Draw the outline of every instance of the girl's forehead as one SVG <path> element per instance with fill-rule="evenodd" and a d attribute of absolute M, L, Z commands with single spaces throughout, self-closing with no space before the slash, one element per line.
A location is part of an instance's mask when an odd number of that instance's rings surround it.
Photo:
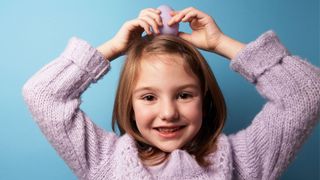
<path fill-rule="evenodd" d="M 181 65 L 179 66 L 184 65 L 186 64 L 184 59 L 183 59 L 181 55 L 177 54 L 150 54 L 152 55 L 148 55 L 141 58 L 141 65 L 142 67 L 145 63 L 146 64 L 163 63 L 171 65 L 176 65 L 174 66 Z"/>
<path fill-rule="evenodd" d="M 199 79 L 198 76 L 193 70 L 190 64 L 188 64 L 188 61 L 184 59 L 181 55 L 177 54 L 158 54 L 156 55 L 150 55 L 143 58 L 141 58 L 140 65 L 140 66 L 137 72 L 136 70 L 137 76 L 135 77 L 141 77 L 142 75 L 145 77 L 150 75 L 148 74 L 155 74 L 159 76 L 164 73 L 166 74 L 170 74 L 172 78 L 180 73 L 184 74 L 194 79 Z"/>
<path fill-rule="evenodd" d="M 139 68 L 141 70 L 145 68 L 155 67 L 157 65 L 164 65 L 173 66 L 176 68 L 183 68 L 185 72 L 189 74 L 198 78 L 198 75 L 195 70 L 196 67 L 192 67 L 195 65 L 189 60 L 185 59 L 187 57 L 183 57 L 181 54 L 177 53 L 172 53 L 164 54 L 166 53 L 163 53 L 159 54 L 149 54 L 144 56 L 140 59 Z"/>

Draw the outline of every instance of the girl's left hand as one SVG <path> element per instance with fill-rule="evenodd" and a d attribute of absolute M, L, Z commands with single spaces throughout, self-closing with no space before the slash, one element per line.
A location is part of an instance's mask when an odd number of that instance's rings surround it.
<path fill-rule="evenodd" d="M 180 11 L 176 11 L 172 12 L 172 18 L 168 23 L 169 27 L 170 26 L 176 23 L 183 22 L 189 22 L 192 32 L 193 33 L 189 34 L 183 32 L 179 32 L 178 36 L 186 40 L 191 43 L 195 46 L 201 49 L 203 49 L 207 51 L 215 52 L 216 48 L 219 44 L 222 38 L 223 34 L 211 16 L 199 10 L 192 7 L 190 7 Z"/>

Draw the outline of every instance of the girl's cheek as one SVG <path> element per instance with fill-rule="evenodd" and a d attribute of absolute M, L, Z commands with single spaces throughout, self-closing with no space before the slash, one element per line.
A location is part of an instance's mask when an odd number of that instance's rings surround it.
<path fill-rule="evenodd" d="M 153 117 L 154 116 L 154 112 L 153 112 L 152 108 L 149 107 L 149 106 L 138 104 L 136 104 L 132 107 L 134 108 L 134 112 L 136 120 L 147 121 Z"/>
<path fill-rule="evenodd" d="M 201 120 L 202 118 L 202 102 L 200 99 L 191 103 L 187 106 L 184 106 L 183 108 L 184 110 L 184 114 L 192 120 L 195 121 Z"/>

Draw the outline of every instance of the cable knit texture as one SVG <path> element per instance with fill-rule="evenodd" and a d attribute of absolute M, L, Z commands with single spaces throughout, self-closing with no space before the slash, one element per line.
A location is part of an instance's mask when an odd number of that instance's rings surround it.
<path fill-rule="evenodd" d="M 255 85 L 258 91 L 267 101 L 260 112 L 255 117 L 249 127 L 237 133 L 228 136 L 221 134 L 217 142 L 218 150 L 207 157 L 213 164 L 207 168 L 202 168 L 190 154 L 182 150 L 174 150 L 167 161 L 155 168 L 144 166 L 139 159 L 134 140 L 127 134 L 120 137 L 111 132 L 107 132 L 95 125 L 79 107 L 81 102 L 80 96 L 90 84 L 95 82 L 109 70 L 109 64 L 97 50 L 84 41 L 77 38 L 72 38 L 64 52 L 56 59 L 44 67 L 31 78 L 23 87 L 23 96 L 33 116 L 44 135 L 77 176 L 80 179 L 98 180 L 103 179 L 196 179 L 202 180 L 209 179 L 244 179 L 248 180 L 255 179 L 277 179 L 292 160 L 304 141 L 318 121 L 320 109 L 320 69 L 297 57 L 291 56 L 272 31 L 268 31 L 254 41 L 248 44 L 231 62 L 230 67 Z M 233 121 L 241 121 L 240 118 Z"/>

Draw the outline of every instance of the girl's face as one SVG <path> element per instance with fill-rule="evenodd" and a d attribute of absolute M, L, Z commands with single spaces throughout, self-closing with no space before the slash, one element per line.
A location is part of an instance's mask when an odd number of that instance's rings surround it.
<path fill-rule="evenodd" d="M 132 100 L 136 124 L 138 129 L 144 138 L 152 145 L 166 152 L 171 152 L 176 149 L 182 148 L 184 145 L 192 140 L 198 132 L 202 123 L 202 95 L 199 80 L 194 75 L 187 72 L 184 68 L 183 61 L 181 57 L 177 55 L 158 55 L 145 58 L 141 61 L 141 66 L 133 92 Z"/>

